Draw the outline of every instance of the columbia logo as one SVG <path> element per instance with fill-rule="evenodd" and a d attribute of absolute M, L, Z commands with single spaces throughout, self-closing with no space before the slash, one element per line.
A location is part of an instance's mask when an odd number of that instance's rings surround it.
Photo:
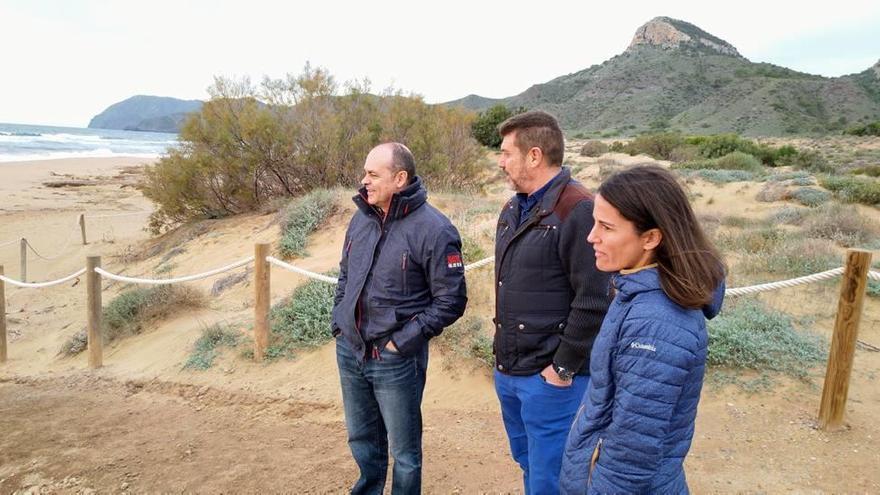
<path fill-rule="evenodd" d="M 652 345 L 648 344 L 642 344 L 637 342 L 633 342 L 630 344 L 630 348 L 635 349 L 648 350 L 646 351 L 656 352 L 656 347 Z"/>

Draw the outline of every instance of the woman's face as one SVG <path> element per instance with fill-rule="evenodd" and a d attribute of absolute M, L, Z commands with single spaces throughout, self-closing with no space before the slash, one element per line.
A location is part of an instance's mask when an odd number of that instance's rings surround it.
<path fill-rule="evenodd" d="M 624 218 L 617 209 L 604 199 L 600 194 L 595 197 L 593 216 L 594 225 L 586 240 L 593 245 L 596 257 L 596 264 L 598 269 L 605 272 L 614 272 L 627 269 L 636 269 L 652 263 L 654 259 L 654 251 L 660 240 L 660 231 L 656 229 L 651 229 L 643 233 L 638 233 L 634 223 Z"/>

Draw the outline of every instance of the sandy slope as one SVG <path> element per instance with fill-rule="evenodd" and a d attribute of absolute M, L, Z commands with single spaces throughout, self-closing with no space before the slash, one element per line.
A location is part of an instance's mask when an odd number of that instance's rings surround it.
<path fill-rule="evenodd" d="M 209 372 L 183 371 L 181 367 L 201 329 L 216 321 L 230 322 L 247 334 L 252 320 L 252 285 L 246 281 L 211 299 L 207 308 L 178 314 L 142 334 L 106 348 L 104 369 L 88 373 L 84 356 L 61 358 L 56 354 L 63 341 L 85 325 L 84 283 L 72 283 L 41 291 L 7 288 L 10 335 L 10 362 L 0 367 L 0 431 L 11 432 L 0 436 L 0 493 L 36 486 L 63 493 L 77 493 L 89 488 L 105 491 L 252 491 L 342 492 L 353 479 L 355 467 L 346 450 L 333 345 L 299 353 L 297 359 L 257 365 L 228 351 Z M 694 492 L 880 492 L 880 425 L 874 419 L 880 411 L 880 392 L 874 382 L 880 366 L 880 353 L 858 350 L 846 419 L 853 428 L 833 434 L 813 428 L 824 370 L 817 369 L 811 383 L 785 381 L 771 392 L 749 395 L 731 387 L 708 386 L 703 396 L 693 449 L 686 466 Z M 58 261 L 32 260 L 29 279 L 46 280 L 78 270 L 87 254 L 100 254 L 108 271 L 151 278 L 171 248 L 183 248 L 165 261 L 176 276 L 208 270 L 251 255 L 256 242 L 278 242 L 276 216 L 255 214 L 207 223 L 202 232 L 179 239 L 150 240 L 142 229 L 146 216 L 110 217 L 89 222 L 90 245 L 64 245 L 78 213 L 101 215 L 149 209 L 151 205 L 132 188 L 120 167 L 136 165 L 138 160 L 88 159 L 0 166 L 0 243 L 23 235 Z M 501 421 L 488 370 L 446 357 L 434 348 L 425 399 L 425 486 L 428 493 L 516 493 L 520 488 L 518 471 L 508 456 Z M 753 201 L 758 186 L 694 184 L 698 209 L 706 213 L 759 218 L 775 205 Z M 508 193 L 493 185 L 480 200 L 489 206 L 474 220 L 462 215 L 475 202 L 459 196 L 432 194 L 432 200 L 458 223 L 462 231 L 491 244 L 495 212 Z M 834 321 L 836 287 L 812 286 L 773 293 L 764 299 L 795 313 L 821 308 L 816 328 L 827 335 Z M 316 272 L 335 268 L 351 203 L 340 192 L 341 211 L 309 243 L 310 256 L 295 263 Z M 472 273 L 470 315 L 485 316 L 491 312 L 491 281 L 486 274 Z M 51 172 L 101 178 L 98 185 L 57 189 L 41 187 Z M 880 345 L 880 307 L 872 300 L 868 305 L 859 338 Z M 273 300 L 281 299 L 304 278 L 273 268 Z M 0 260 L 9 276 L 18 276 L 18 245 L 0 246 Z M 599 168 L 597 161 L 581 160 L 580 178 L 594 187 Z M 105 303 L 121 290 L 120 284 L 106 284 Z M 140 260 L 137 255 L 164 241 L 156 255 Z M 193 283 L 208 292 L 214 279 Z M 644 157 L 619 157 L 619 161 L 643 161 Z"/>

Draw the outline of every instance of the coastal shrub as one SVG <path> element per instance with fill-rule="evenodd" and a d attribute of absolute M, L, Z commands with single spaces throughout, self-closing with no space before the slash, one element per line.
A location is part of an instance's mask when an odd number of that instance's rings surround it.
<path fill-rule="evenodd" d="M 767 243 L 768 247 L 764 249 L 758 249 L 742 250 L 750 256 L 744 257 L 738 267 L 738 271 L 745 275 L 774 275 L 786 277 L 796 277 L 808 275 L 831 269 L 840 265 L 840 258 L 829 242 L 823 239 L 806 238 L 781 234 L 778 239 Z"/>
<path fill-rule="evenodd" d="M 657 159 L 669 160 L 673 150 L 684 143 L 684 138 L 678 133 L 673 133 L 644 134 L 636 137 L 624 146 L 624 151 L 631 155 L 645 154 Z"/>
<path fill-rule="evenodd" d="M 870 297 L 880 297 L 880 281 L 874 280 L 868 280 L 866 290 L 866 294 Z"/>
<path fill-rule="evenodd" d="M 590 140 L 583 145 L 580 150 L 580 155 L 590 157 L 597 157 L 609 151 L 609 147 L 604 143 L 600 141 L 596 140 Z"/>
<path fill-rule="evenodd" d="M 283 257 L 301 256 L 305 254 L 305 246 L 308 236 L 317 229 L 324 220 L 335 212 L 336 206 L 334 194 L 326 189 L 317 189 L 291 202 L 282 212 L 282 217 L 280 247 L 280 252 Z"/>
<path fill-rule="evenodd" d="M 709 345 L 707 363 L 711 367 L 750 369 L 761 372 L 772 371 L 803 379 L 807 377 L 811 369 L 823 363 L 826 359 L 828 346 L 822 337 L 809 331 L 796 329 L 792 318 L 785 313 L 771 309 L 757 300 L 749 299 L 728 300 L 721 314 L 708 322 Z"/>
<path fill-rule="evenodd" d="M 779 182 L 767 182 L 756 195 L 755 199 L 760 202 L 772 202 L 785 200 L 791 197 L 789 188 Z"/>
<path fill-rule="evenodd" d="M 834 168 L 822 155 L 815 151 L 809 150 L 805 150 L 797 153 L 791 160 L 791 165 L 798 169 L 805 170 L 815 173 L 832 173 Z"/>
<path fill-rule="evenodd" d="M 791 172 L 774 173 L 764 177 L 764 181 L 769 182 L 782 182 L 786 184 L 801 186 L 806 186 L 815 184 L 815 179 L 813 175 L 805 171 L 789 171 Z"/>
<path fill-rule="evenodd" d="M 522 107 L 510 108 L 502 104 L 497 104 L 482 112 L 481 111 L 471 125 L 471 132 L 474 138 L 481 144 L 488 147 L 498 149 L 503 139 L 498 130 L 498 125 L 507 119 L 515 115 L 525 112 L 527 110 Z"/>
<path fill-rule="evenodd" d="M 343 92 L 328 71 L 307 65 L 302 73 L 275 80 L 267 78 L 257 87 L 247 79 L 216 78 L 209 90 L 211 99 L 186 120 L 179 135 L 180 144 L 147 170 L 140 187 L 144 195 L 157 205 L 148 225 L 155 234 L 196 218 L 213 218 L 257 210 L 279 197 L 299 196 L 314 189 L 353 184 L 360 178 L 364 158 L 370 149 L 381 142 L 398 141 L 405 143 L 414 153 L 418 173 L 436 189 L 474 189 L 482 184 L 483 149 L 471 135 L 471 126 L 476 114 L 463 108 L 426 104 L 421 97 L 388 90 L 378 96 L 370 94 L 368 84 L 348 83 Z"/>
<path fill-rule="evenodd" d="M 715 184 L 750 181 L 754 180 L 756 176 L 753 172 L 741 170 L 730 170 L 708 169 L 702 168 L 697 170 L 679 169 L 679 173 L 686 178 L 698 177 L 708 182 Z"/>
<path fill-rule="evenodd" d="M 810 207 L 816 207 L 829 201 L 832 195 L 827 191 L 809 187 L 800 187 L 790 192 L 791 197 L 802 205 Z"/>
<path fill-rule="evenodd" d="M 866 175 L 870 177 L 880 177 L 880 165 L 867 165 L 861 167 L 855 168 L 850 170 L 849 173 L 855 175 Z"/>
<path fill-rule="evenodd" d="M 463 358 L 475 360 L 479 363 L 488 367 L 494 367 L 493 341 L 491 337 L 483 328 L 480 318 L 467 316 L 460 319 L 448 328 L 436 339 L 438 345 L 446 351 Z"/>
<path fill-rule="evenodd" d="M 848 135 L 861 136 L 880 136 L 880 121 L 879 121 L 853 127 L 846 129 L 843 133 Z"/>
<path fill-rule="evenodd" d="M 751 155 L 740 151 L 734 151 L 723 156 L 717 160 L 715 168 L 726 170 L 742 170 L 755 173 L 760 172 L 763 170 L 761 163 L 758 159 Z"/>
<path fill-rule="evenodd" d="M 102 335 L 104 343 L 111 343 L 126 336 L 139 334 L 146 324 L 166 318 L 182 309 L 203 307 L 205 303 L 205 296 L 201 291 L 188 285 L 169 284 L 143 288 L 136 288 L 124 291 L 114 298 L 102 310 Z M 68 355 L 73 355 L 85 350 L 86 330 L 83 329 L 62 345 L 61 353 Z"/>
<path fill-rule="evenodd" d="M 186 362 L 183 367 L 184 369 L 205 370 L 210 368 L 218 354 L 217 349 L 221 347 L 229 347 L 233 348 L 239 345 L 242 339 L 242 335 L 237 331 L 223 324 L 218 323 L 202 329 L 202 333 L 193 345 L 193 348 Z"/>
<path fill-rule="evenodd" d="M 336 285 L 316 280 L 310 280 L 305 284 L 296 288 L 290 296 L 272 307 L 270 313 L 270 339 L 266 354 L 268 358 L 291 357 L 295 348 L 318 346 L 332 339 L 330 324 Z"/>
<path fill-rule="evenodd" d="M 808 210 L 804 208 L 789 206 L 785 206 L 771 213 L 767 218 L 767 222 L 774 225 L 778 224 L 793 225 L 801 225 L 807 215 Z"/>
<path fill-rule="evenodd" d="M 618 152 L 618 153 L 627 151 L 626 150 L 626 144 L 620 141 L 613 141 L 609 148 L 609 151 L 614 152 Z"/>
<path fill-rule="evenodd" d="M 845 247 L 872 245 L 876 242 L 880 233 L 880 222 L 846 206 L 833 203 L 822 206 L 811 212 L 805 220 L 803 225 L 805 233 L 811 237 L 831 240 Z"/>
<path fill-rule="evenodd" d="M 876 179 L 866 177 L 837 175 L 839 176 L 826 176 L 820 179 L 820 185 L 825 188 L 835 193 L 840 200 L 847 202 L 860 203 L 873 206 L 874 205 L 880 204 L 880 182 Z"/>

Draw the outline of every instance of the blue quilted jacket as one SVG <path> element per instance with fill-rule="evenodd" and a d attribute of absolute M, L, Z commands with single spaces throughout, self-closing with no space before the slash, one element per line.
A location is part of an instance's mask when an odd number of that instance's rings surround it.
<path fill-rule="evenodd" d="M 658 271 L 654 268 L 647 268 L 633 273 L 616 275 L 613 279 L 617 294 L 609 309 L 593 348 L 590 362 L 591 382 L 571 429 L 564 454 L 560 482 L 563 494 L 650 493 L 689 493 L 682 464 L 692 442 L 695 419 L 704 375 L 708 341 L 705 318 L 712 318 L 719 312 L 723 298 L 724 286 L 719 287 L 712 304 L 700 310 L 683 308 L 668 298 L 661 290 Z"/>

